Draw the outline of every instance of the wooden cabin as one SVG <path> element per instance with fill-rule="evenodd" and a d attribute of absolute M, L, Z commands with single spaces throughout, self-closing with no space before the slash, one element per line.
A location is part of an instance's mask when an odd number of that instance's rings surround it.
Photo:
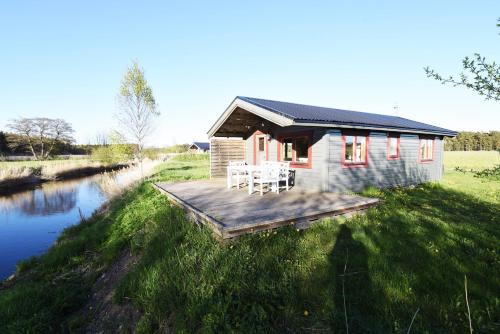
<path fill-rule="evenodd" d="M 227 163 L 231 160 L 245 160 L 247 164 L 259 164 L 263 161 L 289 161 L 293 170 L 294 186 L 306 190 L 332 192 L 359 191 L 369 186 L 382 187 L 411 185 L 441 179 L 443 172 L 443 137 L 448 136 L 456 136 L 457 132 L 440 127 L 400 117 L 268 100 L 237 96 L 215 122 L 208 132 L 211 149 L 211 177 L 225 177 Z"/>

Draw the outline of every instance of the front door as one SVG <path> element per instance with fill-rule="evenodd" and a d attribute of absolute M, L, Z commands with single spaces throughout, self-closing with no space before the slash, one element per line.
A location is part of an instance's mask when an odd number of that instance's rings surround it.
<path fill-rule="evenodd" d="M 261 135 L 257 135 L 256 138 L 256 164 L 259 165 L 264 161 L 266 160 L 267 152 L 266 138 L 267 136 L 263 134 Z"/>

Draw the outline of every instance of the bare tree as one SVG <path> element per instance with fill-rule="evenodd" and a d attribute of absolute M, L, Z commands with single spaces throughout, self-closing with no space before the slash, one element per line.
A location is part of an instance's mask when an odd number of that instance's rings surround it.
<path fill-rule="evenodd" d="M 143 69 L 139 67 L 138 63 L 134 62 L 127 70 L 123 78 L 118 96 L 119 106 L 119 110 L 117 117 L 125 136 L 136 145 L 137 150 L 136 155 L 140 165 L 142 175 L 143 150 L 147 137 L 153 132 L 154 120 L 159 114 L 157 105 L 152 90 L 145 77 Z"/>
<path fill-rule="evenodd" d="M 109 135 L 103 132 L 98 132 L 95 136 L 93 144 L 95 145 L 102 146 L 107 146 L 109 143 L 108 136 Z"/>
<path fill-rule="evenodd" d="M 72 135 L 74 131 L 71 124 L 61 119 L 39 118 L 21 118 L 13 120 L 6 126 L 16 134 L 15 139 L 9 144 L 13 147 L 22 146 L 27 146 L 32 153 L 35 159 L 47 159 L 51 154 L 54 148 L 57 143 L 70 143 L 74 141 Z"/>

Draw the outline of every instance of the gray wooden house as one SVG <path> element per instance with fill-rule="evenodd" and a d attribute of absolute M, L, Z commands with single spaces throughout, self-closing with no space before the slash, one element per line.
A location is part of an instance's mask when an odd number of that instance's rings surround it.
<path fill-rule="evenodd" d="M 278 161 L 289 161 L 294 173 L 294 185 L 298 188 L 306 190 L 336 192 L 359 191 L 368 186 L 385 187 L 389 186 L 418 184 L 422 182 L 441 179 L 443 171 L 443 137 L 448 136 L 456 136 L 457 132 L 400 117 L 283 102 L 245 97 L 236 97 L 220 117 L 215 122 L 208 132 L 211 146 L 211 177 L 224 177 L 228 160 L 244 160 L 249 164 L 260 164 L 263 160 Z"/>

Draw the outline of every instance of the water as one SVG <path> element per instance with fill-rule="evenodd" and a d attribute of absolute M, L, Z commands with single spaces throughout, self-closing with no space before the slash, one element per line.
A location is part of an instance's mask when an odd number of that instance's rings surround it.
<path fill-rule="evenodd" d="M 103 185 L 105 180 L 109 182 L 110 176 L 94 175 L 94 176 L 70 180 L 45 183 L 34 189 L 23 191 L 10 195 L 0 196 L 0 281 L 14 273 L 17 262 L 35 255 L 41 255 L 53 244 L 63 229 L 80 221 L 80 214 L 87 218 L 109 198 L 106 189 Z M 119 172 L 111 177 L 116 180 L 120 180 L 125 172 Z"/>

